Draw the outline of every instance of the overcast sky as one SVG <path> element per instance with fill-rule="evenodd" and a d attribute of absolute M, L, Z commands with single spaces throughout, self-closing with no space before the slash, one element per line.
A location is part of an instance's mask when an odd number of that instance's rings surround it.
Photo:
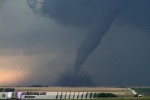
<path fill-rule="evenodd" d="M 34 84 L 51 85 L 68 85 L 72 86 L 71 84 L 81 86 L 87 85 L 102 86 L 113 86 L 150 85 L 149 75 L 150 77 L 150 29 L 149 31 L 150 23 L 150 0 L 82 0 L 84 1 L 76 0 L 37 0 L 38 2 L 23 0 L 1 0 L 0 3 L 0 86 L 9 85 L 17 85 L 26 86 Z M 80 62 L 81 66 L 77 67 L 78 72 L 74 77 L 74 70 L 76 70 L 76 62 Z M 82 53 L 88 56 L 83 57 Z M 88 82 L 86 84 L 82 81 Z"/>

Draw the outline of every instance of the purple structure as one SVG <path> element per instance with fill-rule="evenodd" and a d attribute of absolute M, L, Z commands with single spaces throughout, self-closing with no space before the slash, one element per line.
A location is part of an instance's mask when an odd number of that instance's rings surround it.
<path fill-rule="evenodd" d="M 19 91 L 16 93 L 16 100 L 21 100 L 21 99 L 23 92 Z"/>

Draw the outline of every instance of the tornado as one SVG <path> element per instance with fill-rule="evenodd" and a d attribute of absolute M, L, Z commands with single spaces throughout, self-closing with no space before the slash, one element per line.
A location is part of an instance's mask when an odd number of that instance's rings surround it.
<path fill-rule="evenodd" d="M 81 67 L 85 61 L 88 57 L 99 44 L 102 38 L 107 31 L 111 25 L 115 16 L 111 16 L 107 19 L 104 19 L 103 22 L 100 23 L 101 28 L 99 30 L 98 28 L 93 31 L 94 30 L 90 31 L 90 32 L 87 36 L 83 43 L 80 45 L 77 51 L 77 54 L 74 66 L 74 74 L 78 74 L 78 73 L 81 68 Z"/>
<path fill-rule="evenodd" d="M 78 74 L 82 66 L 88 57 L 99 44 L 104 35 L 109 29 L 115 18 L 118 14 L 120 14 L 125 7 L 127 2 L 127 0 L 120 0 L 120 1 L 118 0 L 117 2 L 113 2 L 110 7 L 104 7 L 105 13 L 105 14 L 100 15 L 96 18 L 96 22 L 95 23 L 97 24 L 93 24 L 93 25 L 90 31 L 89 32 L 89 33 L 83 42 L 79 47 L 77 51 L 77 54 L 74 66 L 74 74 Z"/>
<path fill-rule="evenodd" d="M 83 42 L 78 48 L 77 51 L 77 53 L 74 65 L 74 74 L 78 74 L 82 66 L 88 57 L 99 44 L 104 35 L 109 29 L 114 20 L 118 14 L 122 12 L 125 7 L 126 3 L 127 5 L 128 0 L 43 0 L 40 10 L 36 9 L 39 7 L 37 6 L 36 8 L 37 2 L 39 0 L 28 0 L 28 3 L 31 9 L 32 8 L 35 12 L 37 11 L 41 11 L 42 16 L 46 16 L 54 19 L 55 21 L 64 26 L 70 26 L 82 28 L 88 30 L 88 34 Z"/>
<path fill-rule="evenodd" d="M 91 34 L 88 34 L 85 40 L 84 41 L 79 47 L 77 51 L 77 54 L 74 66 L 74 74 L 78 74 L 78 73 L 81 68 L 81 67 L 85 61 L 88 57 L 99 44 L 103 36 L 109 28 L 114 18 L 115 17 L 111 17 L 110 20 L 111 21 L 106 20 L 103 22 L 105 22 L 103 26 L 102 25 L 103 29 L 99 29 L 95 31 L 91 32 Z"/>

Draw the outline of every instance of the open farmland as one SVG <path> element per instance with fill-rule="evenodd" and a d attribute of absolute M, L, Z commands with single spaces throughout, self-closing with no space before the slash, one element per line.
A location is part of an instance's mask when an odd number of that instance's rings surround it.
<path fill-rule="evenodd" d="M 136 88 L 131 88 L 134 90 L 138 93 L 143 95 L 146 96 L 150 96 L 150 87 L 140 87 L 142 88 L 138 87 L 134 87 Z"/>
<path fill-rule="evenodd" d="M 106 93 L 112 93 L 118 96 L 125 96 L 129 97 L 134 95 L 126 88 L 122 88 L 110 87 L 11 87 L 16 89 L 14 90 L 16 91 L 20 91 L 18 90 L 22 91 L 26 91 L 24 92 L 29 91 L 38 91 L 53 92 L 91 92 Z"/>
<path fill-rule="evenodd" d="M 90 92 L 105 93 L 112 93 L 118 96 L 119 97 L 110 97 L 106 98 L 106 97 L 91 99 L 89 100 L 150 100 L 150 97 L 134 97 L 134 96 L 128 88 L 124 88 L 108 87 L 8 87 L 11 88 L 15 88 L 15 91 L 21 91 L 28 92 L 26 91 L 32 92 L 30 91 L 34 92 L 38 91 L 43 92 L 41 91 L 50 92 Z M 53 100 L 51 99 L 43 99 L 45 100 Z M 74 100 L 72 99 L 65 99 L 68 100 Z M 2 87 L 5 88 L 9 88 L 7 87 Z M 42 99 L 38 99 L 41 100 L 42 100 Z M 13 98 L 12 100 L 14 100 Z M 79 98 L 78 100 L 80 100 Z M 84 100 L 83 98 L 82 100 Z M 85 100 L 87 100 L 86 98 Z"/>
<path fill-rule="evenodd" d="M 131 97 L 131 98 L 100 98 L 100 99 L 90 99 L 90 100 L 150 100 L 150 97 L 147 97 L 147 98 L 137 98 L 137 97 L 134 97 L 134 98 Z M 43 100 L 49 100 L 49 99 L 43 99 Z M 78 100 L 84 100 L 84 99 L 78 99 Z M 67 100 L 69 100 L 68 98 Z M 72 100 L 71 98 L 70 100 Z M 14 99 L 11 99 L 14 100 Z M 38 100 L 36 99 L 36 100 Z M 75 100 L 75 99 L 74 99 Z M 86 99 L 85 100 L 86 100 Z"/>

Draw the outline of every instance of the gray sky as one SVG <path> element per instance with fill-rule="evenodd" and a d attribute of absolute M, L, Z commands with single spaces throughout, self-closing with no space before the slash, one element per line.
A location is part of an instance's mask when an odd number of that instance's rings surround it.
<path fill-rule="evenodd" d="M 27 3 L 27 0 L 6 0 L 4 1 L 0 1 L 0 75 L 0 84 L 3 85 L 26 85 L 25 86 L 33 84 L 52 85 L 70 85 L 70 84 L 82 86 L 91 84 L 96 86 L 107 85 L 111 86 L 112 85 L 126 86 L 133 85 L 149 85 L 150 83 L 149 77 L 150 69 L 150 36 L 149 32 L 150 22 L 150 13 L 149 0 L 130 0 L 129 2 L 126 0 L 88 0 L 84 1 L 76 0 L 44 0 L 40 6 L 37 1 L 35 7 L 33 2 Z M 78 56 L 82 58 L 80 51 L 81 46 L 85 47 L 85 49 L 81 49 L 82 53 L 88 53 L 86 58 L 83 61 L 76 76 L 73 74 L 75 65 L 74 65 L 77 60 Z M 107 29 L 100 38 L 98 38 L 101 31 Z M 100 40 L 97 45 L 94 44 L 97 39 Z M 89 53 L 89 48 L 93 48 Z M 105 25 L 109 28 L 108 29 L 104 27 Z M 89 36 L 94 38 L 86 38 Z M 88 82 L 86 84 L 82 81 Z"/>

